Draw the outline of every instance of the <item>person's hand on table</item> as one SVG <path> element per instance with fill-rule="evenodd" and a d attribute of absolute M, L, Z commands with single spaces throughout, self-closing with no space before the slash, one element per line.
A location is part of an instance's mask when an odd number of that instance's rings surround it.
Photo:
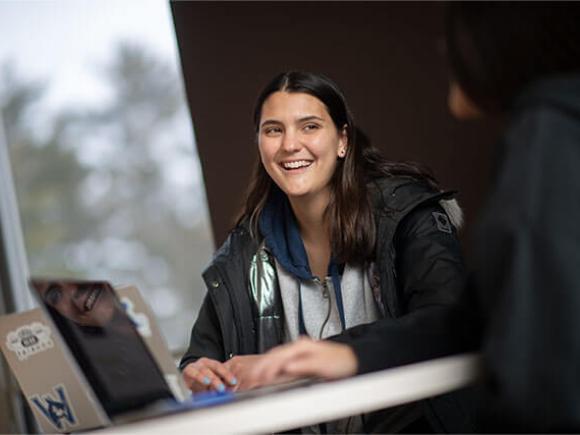
<path fill-rule="evenodd" d="M 238 383 L 234 389 L 235 391 L 239 391 L 251 389 L 263 386 L 264 385 L 259 378 L 251 376 L 253 369 L 266 355 L 264 354 L 256 354 L 254 355 L 241 355 L 235 356 L 224 363 L 224 366 L 235 376 L 238 381 Z"/>
<path fill-rule="evenodd" d="M 223 391 L 228 388 L 235 388 L 238 382 L 234 374 L 226 367 L 224 363 L 208 358 L 202 357 L 196 361 L 187 365 L 182 372 L 186 384 L 190 389 L 194 393 L 211 390 Z"/>
<path fill-rule="evenodd" d="M 257 361 L 249 374 L 247 382 L 265 385 L 279 382 L 282 378 L 287 379 L 295 379 L 307 377 L 316 377 L 329 380 L 347 377 L 356 374 L 358 363 L 356 356 L 349 346 L 329 341 L 317 341 L 307 338 L 301 338 L 297 341 L 274 348 Z"/>

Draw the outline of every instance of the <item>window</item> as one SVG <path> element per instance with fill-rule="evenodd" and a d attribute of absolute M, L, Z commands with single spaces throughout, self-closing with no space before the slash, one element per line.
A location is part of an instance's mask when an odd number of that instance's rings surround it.
<path fill-rule="evenodd" d="M 10 156 L 31 276 L 107 279 L 114 284 L 135 284 L 153 308 L 171 349 L 178 352 L 185 347 L 191 326 L 205 291 L 200 272 L 209 261 L 213 248 L 202 176 L 184 92 L 169 4 L 163 1 L 143 0 L 132 1 L 102 0 L 95 2 L 73 0 L 53 2 L 0 2 L 0 24 L 3 42 L 0 46 L 0 104 Z"/>

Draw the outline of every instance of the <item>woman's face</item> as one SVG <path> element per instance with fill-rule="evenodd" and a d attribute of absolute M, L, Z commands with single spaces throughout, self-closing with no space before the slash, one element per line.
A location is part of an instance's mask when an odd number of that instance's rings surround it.
<path fill-rule="evenodd" d="M 113 316 L 115 308 L 114 299 L 111 289 L 104 285 L 98 284 L 93 285 L 86 283 L 64 282 L 53 282 L 42 286 L 39 290 L 43 299 L 50 305 L 64 316 L 79 324 L 87 326 L 104 326 L 110 321 Z"/>
<path fill-rule="evenodd" d="M 449 84 L 448 101 L 448 106 L 451 113 L 455 118 L 462 120 L 475 119 L 479 118 L 484 115 L 479 108 L 465 93 L 461 87 L 457 82 L 453 81 Z"/>
<path fill-rule="evenodd" d="M 265 101 L 262 108 L 258 137 L 259 148 L 262 164 L 272 179 L 290 199 L 305 198 L 312 199 L 318 195 L 329 195 L 329 184 L 336 167 L 338 157 L 343 156 L 346 151 L 347 141 L 346 130 L 338 131 L 324 104 L 315 97 L 305 93 L 290 93 L 278 91 L 272 94 Z"/>

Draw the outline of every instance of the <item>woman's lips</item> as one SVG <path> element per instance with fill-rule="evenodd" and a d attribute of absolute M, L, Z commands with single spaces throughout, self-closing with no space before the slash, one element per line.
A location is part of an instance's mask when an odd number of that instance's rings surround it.
<path fill-rule="evenodd" d="M 91 311 L 93 308 L 96 302 L 102 291 L 99 287 L 95 287 L 89 291 L 89 294 L 84 303 L 84 307 L 85 311 Z"/>
<path fill-rule="evenodd" d="M 289 171 L 293 171 L 303 169 L 309 167 L 313 162 L 312 160 L 308 160 L 302 159 L 304 160 L 299 160 L 285 161 L 280 163 L 280 165 L 284 170 Z"/>

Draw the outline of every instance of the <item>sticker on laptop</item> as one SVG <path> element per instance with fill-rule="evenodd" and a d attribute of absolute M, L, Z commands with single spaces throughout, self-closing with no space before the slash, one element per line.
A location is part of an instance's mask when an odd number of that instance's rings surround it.
<path fill-rule="evenodd" d="M 28 399 L 32 406 L 38 410 L 58 431 L 63 432 L 65 429 L 72 428 L 78 424 L 73 407 L 70 401 L 64 385 L 60 384 L 52 388 L 52 393 L 31 395 Z"/>
<path fill-rule="evenodd" d="M 139 313 L 135 312 L 134 305 L 132 301 L 127 297 L 122 297 L 120 300 L 122 306 L 126 313 L 137 329 L 141 336 L 146 337 L 151 337 L 152 333 L 149 320 L 147 316 L 143 313 Z"/>
<path fill-rule="evenodd" d="M 38 353 L 52 348 L 54 345 L 51 335 L 51 331 L 48 326 L 39 322 L 34 322 L 30 324 L 22 326 L 15 330 L 8 333 L 6 339 L 7 348 L 15 353 L 20 361 L 22 361 Z"/>

